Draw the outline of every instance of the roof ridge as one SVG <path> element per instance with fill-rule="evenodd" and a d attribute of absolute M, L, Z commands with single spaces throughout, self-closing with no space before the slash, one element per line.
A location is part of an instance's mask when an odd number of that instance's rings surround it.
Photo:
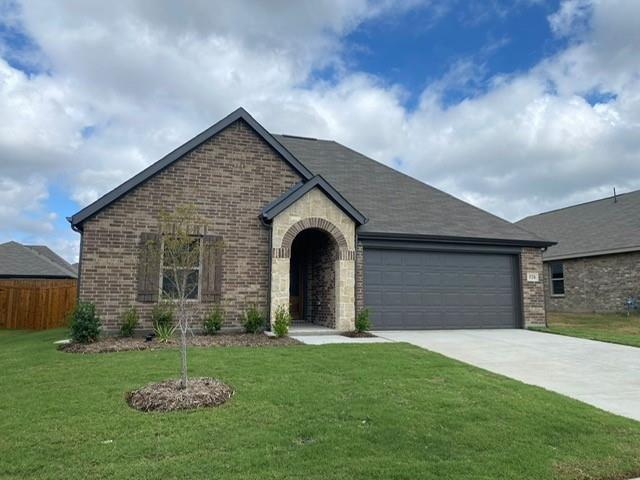
<path fill-rule="evenodd" d="M 31 245 L 19 244 L 29 249 L 36 254 L 42 258 L 59 267 L 68 270 L 68 274 L 69 273 L 77 274 L 73 270 L 72 265 L 68 262 L 47 245 Z M 36 247 L 40 248 L 44 248 L 46 249 L 63 262 L 64 262 L 64 266 L 56 262 L 45 255 L 44 255 L 37 250 Z"/>
<path fill-rule="evenodd" d="M 61 266 L 48 258 L 46 256 L 39 253 L 35 250 L 26 245 L 14 241 L 12 242 L 16 244 L 27 251 L 31 254 L 36 256 L 40 259 L 43 260 L 53 266 L 60 271 L 68 275 L 72 274 L 75 275 L 75 273 L 62 268 Z"/>
<path fill-rule="evenodd" d="M 553 213 L 560 211 L 565 210 L 571 209 L 577 207 L 612 199 L 627 195 L 636 193 L 640 193 L 640 189 L 630 191 L 609 196 L 591 200 L 586 201 L 575 204 L 546 211 L 524 217 L 516 222 L 521 222 L 528 219 Z"/>

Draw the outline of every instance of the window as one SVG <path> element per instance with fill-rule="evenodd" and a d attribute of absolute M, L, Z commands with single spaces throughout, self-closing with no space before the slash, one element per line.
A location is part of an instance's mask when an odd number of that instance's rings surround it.
<path fill-rule="evenodd" d="M 201 242 L 201 238 L 195 238 L 186 248 L 183 241 L 166 236 L 163 240 L 162 265 L 162 296 L 169 299 L 177 299 L 181 297 L 180 293 L 184 292 L 184 298 L 191 299 L 199 299 L 199 288 L 201 264 L 200 256 L 201 250 L 200 246 Z"/>
<path fill-rule="evenodd" d="M 551 291 L 552 295 L 564 295 L 565 291 L 564 283 L 564 279 L 563 262 L 550 262 L 551 284 Z"/>

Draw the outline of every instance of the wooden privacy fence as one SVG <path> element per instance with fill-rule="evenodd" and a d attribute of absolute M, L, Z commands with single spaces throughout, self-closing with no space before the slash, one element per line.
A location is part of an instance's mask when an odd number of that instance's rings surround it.
<path fill-rule="evenodd" d="M 0 328 L 23 329 L 35 329 L 40 330 L 65 326 L 67 314 L 75 307 L 76 299 L 77 280 L 73 279 L 0 279 Z"/>

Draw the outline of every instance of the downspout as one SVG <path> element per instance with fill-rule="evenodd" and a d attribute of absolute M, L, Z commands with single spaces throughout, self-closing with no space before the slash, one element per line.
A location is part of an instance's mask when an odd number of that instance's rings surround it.
<path fill-rule="evenodd" d="M 261 222 L 264 227 L 268 229 L 269 234 L 268 251 L 268 280 L 267 313 L 266 330 L 269 331 L 271 330 L 271 293 L 272 287 L 271 283 L 272 281 L 272 223 L 267 223 L 262 215 L 259 216 Z"/>
<path fill-rule="evenodd" d="M 78 303 L 80 300 L 80 296 L 81 274 L 82 268 L 83 246 L 83 231 L 75 225 L 71 224 L 72 230 L 80 234 L 79 258 L 78 259 L 77 282 L 76 299 Z M 66 219 L 71 223 L 71 218 Z"/>

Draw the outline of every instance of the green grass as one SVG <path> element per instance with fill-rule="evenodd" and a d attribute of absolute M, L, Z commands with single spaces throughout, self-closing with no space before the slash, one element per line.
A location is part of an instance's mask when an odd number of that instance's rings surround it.
<path fill-rule="evenodd" d="M 34 333 L 0 331 L 0 478 L 219 478 L 252 479 L 298 478 L 313 479 L 548 479 L 557 478 L 622 479 L 640 475 L 640 423 L 618 417 L 548 391 L 516 382 L 405 344 L 338 345 L 314 347 L 190 349 L 191 375 L 216 377 L 234 386 L 237 394 L 222 408 L 164 414 L 146 414 L 130 409 L 123 400 L 124 392 L 150 382 L 176 376 L 179 352 L 171 350 L 90 355 L 57 352 L 51 342 L 65 335 L 60 330 Z"/>
<path fill-rule="evenodd" d="M 532 328 L 533 330 L 583 338 L 638 347 L 640 347 L 640 315 L 634 314 L 628 317 L 624 314 L 556 313 L 549 313 L 548 328 Z"/>

